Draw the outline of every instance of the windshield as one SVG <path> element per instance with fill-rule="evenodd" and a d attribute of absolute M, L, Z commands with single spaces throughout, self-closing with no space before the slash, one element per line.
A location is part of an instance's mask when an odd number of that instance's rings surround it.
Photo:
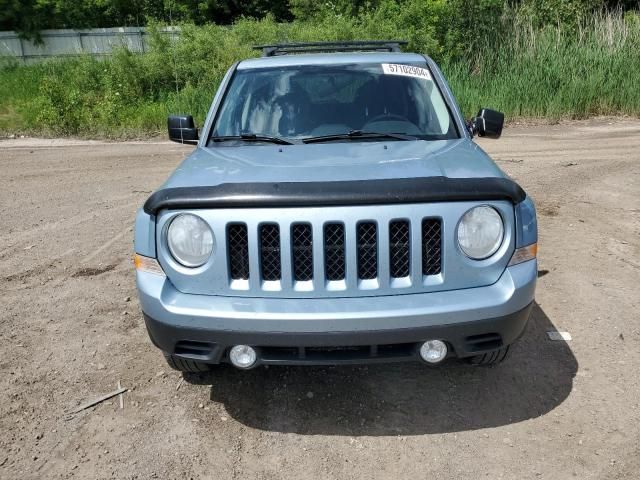
<path fill-rule="evenodd" d="M 369 141 L 378 137 L 369 134 L 404 134 L 396 139 L 409 139 L 438 140 L 458 138 L 458 134 L 446 104 L 425 63 L 407 65 L 372 63 L 352 65 L 307 65 L 259 69 L 237 70 L 223 100 L 210 140 L 211 145 L 232 140 L 243 142 L 251 135 L 255 136 L 304 141 L 317 137 L 332 136 L 326 141 Z"/>

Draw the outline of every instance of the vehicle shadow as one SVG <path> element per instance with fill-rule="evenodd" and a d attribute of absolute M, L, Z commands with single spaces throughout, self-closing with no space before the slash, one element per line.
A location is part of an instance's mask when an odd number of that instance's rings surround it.
<path fill-rule="evenodd" d="M 566 342 L 551 342 L 545 332 L 556 329 L 543 310 L 535 303 L 526 332 L 514 346 L 507 361 L 495 367 L 472 367 L 458 361 L 450 362 L 444 367 L 432 368 L 419 363 L 406 363 L 351 367 L 273 367 L 242 371 L 226 366 L 204 375 L 185 375 L 185 380 L 192 383 L 211 385 L 210 400 L 222 403 L 231 417 L 249 427 L 269 431 L 314 435 L 348 435 L 352 436 L 411 435 L 465 431 L 511 424 L 544 415 L 562 403 L 571 391 L 578 364 Z"/>

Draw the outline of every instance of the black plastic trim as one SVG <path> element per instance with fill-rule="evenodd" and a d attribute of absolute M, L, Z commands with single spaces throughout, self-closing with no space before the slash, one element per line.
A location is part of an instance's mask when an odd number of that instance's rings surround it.
<path fill-rule="evenodd" d="M 523 189 L 515 182 L 507 178 L 498 177 L 480 178 L 450 178 L 442 176 L 430 177 L 326 182 L 235 183 L 226 183 L 215 186 L 178 187 L 162 189 L 153 193 L 144 204 L 144 211 L 148 214 L 154 214 L 163 209 L 296 207 L 364 205 L 464 201 L 508 200 L 515 204 L 519 203 L 525 199 L 526 195 Z"/>
<path fill-rule="evenodd" d="M 417 344 L 429 339 L 440 339 L 446 341 L 452 348 L 452 355 L 462 358 L 484 352 L 481 346 L 475 345 L 472 340 L 480 335 L 493 334 L 500 337 L 502 347 L 513 343 L 523 334 L 530 315 L 533 302 L 524 308 L 511 314 L 499 317 L 454 324 L 379 330 L 306 333 L 292 332 L 262 332 L 204 329 L 172 324 L 154 319 L 143 313 L 147 329 L 152 342 L 159 348 L 168 353 L 175 354 L 179 357 L 213 364 L 226 361 L 224 354 L 231 346 L 241 344 L 263 347 L 319 347 L 381 345 L 413 343 Z M 300 360 L 292 360 L 273 358 L 266 359 L 259 356 L 259 364 L 306 364 L 363 363 L 381 361 L 394 361 L 394 357 L 361 359 L 350 362 L 336 361 L 330 357 L 325 359 L 319 358 Z M 175 348 L 187 342 L 209 343 L 211 349 L 206 353 L 198 351 L 196 355 L 180 353 L 180 348 Z"/>
<path fill-rule="evenodd" d="M 269 57 L 294 53 L 342 52 L 351 51 L 374 51 L 387 50 L 391 52 L 401 52 L 401 47 L 409 43 L 403 40 L 377 40 L 369 41 L 363 40 L 361 41 L 321 42 L 293 43 L 288 43 L 256 45 L 252 48 L 262 50 L 262 57 Z"/>

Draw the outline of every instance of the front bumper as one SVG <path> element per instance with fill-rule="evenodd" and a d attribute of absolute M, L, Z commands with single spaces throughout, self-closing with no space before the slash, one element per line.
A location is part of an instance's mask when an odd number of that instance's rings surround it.
<path fill-rule="evenodd" d="M 465 357 L 513 343 L 524 331 L 534 297 L 538 263 L 534 260 L 507 268 L 499 280 L 490 286 L 450 291 L 377 297 L 300 299 L 227 297 L 184 294 L 176 290 L 167 278 L 149 273 L 137 272 L 137 283 L 146 323 L 151 339 L 158 348 L 181 357 L 208 363 L 226 362 L 229 347 L 238 344 L 257 346 L 260 364 L 328 364 L 407 360 L 417 358 L 417 348 L 422 341 L 435 338 L 447 341 L 454 356 Z"/>

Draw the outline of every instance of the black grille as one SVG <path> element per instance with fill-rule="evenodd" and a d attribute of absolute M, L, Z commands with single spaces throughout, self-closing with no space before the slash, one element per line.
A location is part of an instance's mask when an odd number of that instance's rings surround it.
<path fill-rule="evenodd" d="M 441 271 L 441 242 L 442 238 L 441 231 L 441 221 L 437 219 L 423 219 L 422 224 L 422 267 L 423 275 L 438 275 Z"/>
<path fill-rule="evenodd" d="M 377 278 L 378 274 L 377 238 L 377 227 L 375 223 L 371 222 L 358 223 L 357 230 L 357 252 L 358 278 L 363 279 L 372 279 Z"/>
<path fill-rule="evenodd" d="M 281 276 L 280 232 L 278 224 L 264 224 L 260 226 L 260 262 L 262 277 L 263 280 L 270 281 L 280 280 Z"/>
<path fill-rule="evenodd" d="M 313 279 L 313 250 L 312 229 L 310 224 L 293 224 L 291 231 L 292 251 L 294 280 L 299 281 L 308 281 Z"/>
<path fill-rule="evenodd" d="M 390 275 L 394 278 L 401 278 L 410 276 L 410 232 L 409 221 L 394 221 L 390 223 L 389 230 L 390 266 Z"/>
<path fill-rule="evenodd" d="M 283 364 L 287 363 L 298 364 L 314 360 L 327 363 L 351 362 L 355 360 L 366 360 L 379 358 L 390 359 L 396 358 L 401 359 L 416 356 L 416 343 L 401 343 L 399 344 L 369 345 L 322 347 L 284 347 L 260 346 L 261 360 L 266 363 Z"/>
<path fill-rule="evenodd" d="M 370 220 L 358 222 L 355 226 L 349 250 L 355 257 L 354 274 L 360 280 L 369 280 L 379 278 L 381 271 L 379 251 L 381 247 L 388 248 L 388 273 L 391 279 L 411 277 L 414 266 L 422 271 L 423 276 L 439 275 L 442 271 L 442 220 L 438 218 L 424 218 L 416 226 L 406 219 L 399 219 L 388 222 L 388 238 L 379 239 L 378 223 Z M 271 222 L 260 224 L 257 232 L 257 245 L 250 247 L 257 252 L 258 275 L 261 281 L 282 281 L 282 257 L 289 255 L 292 281 L 306 282 L 314 280 L 314 243 L 324 251 L 324 273 L 326 281 L 340 281 L 346 279 L 346 226 L 338 220 L 325 224 L 320 238 L 314 238 L 312 224 L 308 222 L 291 223 L 287 244 L 283 246 L 279 223 Z M 248 280 L 250 276 L 248 225 L 241 223 L 228 223 L 226 231 L 226 237 L 229 272 L 231 280 Z M 419 258 L 413 257 L 412 231 L 419 228 L 421 235 L 421 254 Z M 382 258 L 387 258 L 386 250 Z M 414 262 L 422 262 L 420 267 Z M 400 286 L 392 283 L 392 287 Z"/>
<path fill-rule="evenodd" d="M 245 280 L 249 278 L 249 265 L 248 242 L 247 226 L 243 224 L 230 224 L 227 228 L 227 245 L 229 260 L 230 275 L 233 280 Z"/>
<path fill-rule="evenodd" d="M 345 238 L 344 225 L 336 223 L 325 224 L 324 231 L 325 274 L 326 279 L 332 281 L 345 279 Z"/>

